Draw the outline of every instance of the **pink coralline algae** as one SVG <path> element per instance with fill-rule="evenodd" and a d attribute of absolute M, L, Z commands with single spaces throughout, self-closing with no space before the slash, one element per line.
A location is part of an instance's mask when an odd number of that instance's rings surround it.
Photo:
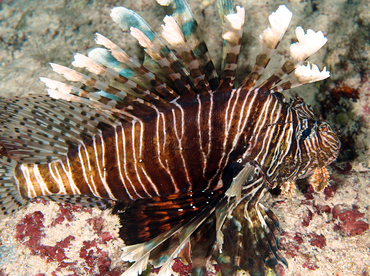
<path fill-rule="evenodd" d="M 327 214 L 331 213 L 331 209 L 330 206 L 326 205 L 318 204 L 317 205 L 313 204 L 313 208 L 314 207 L 317 214 L 320 215 L 324 213 L 328 213 Z"/>
<path fill-rule="evenodd" d="M 115 276 L 121 275 L 124 271 L 124 267 L 121 266 L 112 268 L 112 262 L 107 251 L 104 250 L 108 242 L 115 238 L 104 228 L 105 219 L 98 217 L 93 217 L 87 220 L 95 235 L 90 240 L 86 240 L 81 243 L 77 242 L 82 238 L 73 234 L 60 237 L 63 239 L 56 242 L 54 246 L 43 244 L 51 229 L 57 229 L 58 224 L 66 223 L 69 224 L 76 220 L 75 215 L 76 212 L 86 212 L 90 213 L 92 209 L 87 209 L 77 206 L 73 206 L 69 204 L 58 204 L 59 209 L 55 217 L 48 226 L 44 215 L 40 210 L 26 215 L 16 226 L 15 238 L 21 243 L 29 249 L 32 255 L 40 257 L 45 260 L 45 263 L 52 263 L 56 264 L 56 268 L 50 275 L 60 275 L 68 270 L 68 275 L 72 276 L 76 275 L 92 275 L 96 276 L 100 275 Z M 68 252 L 72 249 L 77 252 L 77 256 L 75 256 L 71 260 Z M 37 275 L 45 275 L 40 267 L 41 272 Z"/>
<path fill-rule="evenodd" d="M 369 224 L 362 220 L 358 220 L 363 217 L 364 217 L 364 213 L 360 213 L 357 206 L 353 205 L 351 208 L 343 204 L 335 205 L 332 211 L 334 219 L 337 219 L 338 221 L 334 228 L 336 230 L 341 230 L 345 235 L 350 236 L 361 235 L 365 231 L 369 229 Z"/>
<path fill-rule="evenodd" d="M 303 240 L 301 236 L 297 233 L 296 234 L 294 238 L 293 237 L 290 233 L 286 232 L 282 232 L 284 233 L 281 233 L 281 237 L 282 237 L 279 242 L 281 246 L 285 251 L 285 253 L 286 255 L 292 257 L 290 258 L 294 258 L 298 255 L 300 248 L 300 244 L 302 244 Z"/>
<path fill-rule="evenodd" d="M 319 268 L 317 265 L 307 260 L 303 263 L 302 267 L 304 268 L 308 268 L 310 270 L 315 270 Z"/>
<path fill-rule="evenodd" d="M 313 214 L 311 210 L 307 209 L 303 215 L 303 217 L 302 226 L 303 226 L 307 227 L 310 223 L 311 219 L 312 221 L 313 215 Z"/>
<path fill-rule="evenodd" d="M 41 244 L 41 240 L 44 235 L 42 228 L 45 226 L 43 224 L 44 218 L 43 214 L 39 211 L 32 213 L 25 216 L 16 227 L 16 239 L 23 243 L 30 249 L 32 254 L 40 255 L 46 258 L 47 262 L 54 261 L 60 262 L 68 257 L 65 256 L 64 249 L 71 245 L 71 241 L 75 239 L 73 236 L 69 236 L 61 241 L 57 242 L 55 246 L 45 246 Z"/>
<path fill-rule="evenodd" d="M 323 236 L 313 233 L 311 233 L 306 236 L 299 233 L 291 234 L 293 233 L 283 232 L 281 237 L 280 244 L 285 251 L 286 256 L 291 256 L 289 257 L 294 258 L 298 257 L 304 260 L 302 267 L 311 270 L 315 270 L 320 267 L 315 263 L 316 261 L 308 254 L 304 252 L 306 251 L 301 249 L 301 245 L 303 245 L 305 240 L 307 240 L 307 238 L 311 238 L 310 243 L 315 246 L 317 246 L 321 248 L 326 245 L 325 239 Z"/>
<path fill-rule="evenodd" d="M 55 226 L 55 225 L 63 223 L 64 221 L 68 221 L 68 222 L 72 221 L 74 217 L 73 212 L 86 212 L 90 214 L 92 213 L 92 209 L 86 208 L 82 208 L 81 206 L 68 204 L 63 204 L 65 205 L 60 204 L 59 206 L 59 210 L 58 211 L 57 216 L 52 223 L 51 226 Z M 44 204 L 47 203 L 47 201 L 45 201 Z"/>
<path fill-rule="evenodd" d="M 310 240 L 310 244 L 317 247 L 322 248 L 326 246 L 326 238 L 321 234 L 319 235 L 315 233 L 311 233 L 307 236 L 311 238 Z"/>

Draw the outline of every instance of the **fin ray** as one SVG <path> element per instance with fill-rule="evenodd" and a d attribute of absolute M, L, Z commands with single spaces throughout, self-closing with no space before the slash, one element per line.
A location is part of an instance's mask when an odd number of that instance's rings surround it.
<path fill-rule="evenodd" d="M 55 160 L 65 155 L 72 144 L 77 144 L 87 137 L 91 137 L 96 134 L 100 133 L 99 124 L 104 123 L 109 125 L 114 123 L 108 119 L 106 115 L 83 105 L 75 104 L 53 99 L 45 95 L 33 95 L 26 97 L 18 97 L 0 100 L 0 109 L 5 111 L 1 113 L 0 118 L 3 123 L 0 126 L 0 141 L 5 149 L 7 156 L 19 162 L 35 162 L 40 163 Z"/>
<path fill-rule="evenodd" d="M 0 155 L 0 220 L 17 211 L 19 208 L 27 203 L 27 201 L 23 199 L 20 195 L 16 186 L 13 182 L 13 170 L 17 163 L 13 160 L 9 159 L 2 155 Z"/>
<path fill-rule="evenodd" d="M 93 208 L 95 207 L 100 209 L 101 210 L 106 210 L 106 209 L 111 207 L 114 205 L 114 201 L 112 200 L 105 199 L 91 196 L 79 195 L 69 195 L 59 194 L 55 194 L 53 195 L 38 197 L 44 199 L 49 200 L 60 203 L 67 203 L 82 206 L 80 207 Z"/>

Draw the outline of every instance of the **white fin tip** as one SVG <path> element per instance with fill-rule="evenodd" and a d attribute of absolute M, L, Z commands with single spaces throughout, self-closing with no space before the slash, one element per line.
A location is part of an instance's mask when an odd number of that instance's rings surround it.
<path fill-rule="evenodd" d="M 108 39 L 102 35 L 98 33 L 96 33 L 96 37 L 95 39 L 96 43 L 103 46 L 112 51 L 112 55 L 119 61 L 124 63 L 129 61 L 130 58 L 128 54 L 118 46 Z M 88 56 L 94 60 L 100 62 L 95 58 L 91 55 L 97 55 L 95 56 L 101 55 L 107 57 L 107 55 L 102 51 L 104 50 L 98 48 L 99 52 L 92 54 L 96 49 L 93 50 L 89 52 Z"/>
<path fill-rule="evenodd" d="M 38 78 L 45 84 L 45 86 L 51 89 L 58 89 L 60 91 L 68 91 L 70 86 L 62 82 L 61 82 L 47 78 L 43 77 Z"/>
<path fill-rule="evenodd" d="M 226 40 L 227 42 L 237 44 L 242 34 L 242 29 L 244 24 L 245 18 L 245 12 L 244 8 L 237 6 L 236 9 L 237 9 L 237 13 L 235 13 L 229 14 L 225 16 L 224 30 L 223 31 L 222 38 Z"/>
<path fill-rule="evenodd" d="M 145 50 L 154 60 L 159 59 L 161 58 L 159 52 L 154 45 L 146 35 L 140 30 L 136 28 L 132 27 L 130 29 L 130 34 L 136 39 L 137 39 L 140 45 L 145 48 Z"/>
<path fill-rule="evenodd" d="M 309 83 L 313 82 L 320 81 L 329 77 L 331 72 L 327 71 L 326 72 L 326 67 L 324 67 L 323 71 L 320 72 L 318 66 L 314 64 L 310 65 L 310 63 L 307 63 L 307 65 L 308 66 L 302 65 L 295 69 L 295 76 L 300 84 Z"/>
<path fill-rule="evenodd" d="M 137 39 L 140 45 L 145 48 L 150 48 L 154 47 L 153 43 L 150 40 L 142 31 L 134 27 L 131 27 L 130 30 L 131 35 L 136 39 Z"/>
<path fill-rule="evenodd" d="M 270 27 L 264 30 L 264 32 L 260 35 L 260 39 L 263 45 L 271 49 L 275 49 L 277 45 L 282 38 L 286 31 L 288 27 L 292 17 L 292 12 L 284 5 L 280 5 L 278 9 L 269 16 Z"/>
<path fill-rule="evenodd" d="M 269 16 L 269 21 L 272 28 L 277 31 L 284 34 L 289 25 L 290 22 L 293 14 L 292 13 L 285 5 L 280 5 L 278 9 Z"/>
<path fill-rule="evenodd" d="M 73 66 L 81 68 L 85 68 L 91 72 L 97 75 L 104 73 L 106 70 L 100 65 L 95 62 L 95 61 L 88 57 L 78 53 L 76 53 L 74 57 L 74 61 L 72 63 Z"/>
<path fill-rule="evenodd" d="M 83 68 L 88 66 L 89 62 L 90 63 L 92 62 L 85 56 L 81 54 L 77 53 L 74 56 L 74 60 L 71 64 L 75 67 Z"/>
<path fill-rule="evenodd" d="M 161 5 L 162 6 L 167 6 L 173 1 L 171 0 L 157 0 L 157 3 Z"/>
<path fill-rule="evenodd" d="M 127 9 L 123 7 L 116 7 L 112 9 L 110 15 L 113 20 L 118 24 L 121 26 L 120 21 L 121 23 L 124 19 L 124 14 L 126 13 Z"/>
<path fill-rule="evenodd" d="M 175 47 L 175 46 L 179 46 L 184 44 L 185 43 L 185 39 L 181 30 L 179 26 L 175 20 L 172 16 L 165 16 L 163 20 L 165 24 L 161 26 L 163 29 L 162 34 L 163 38 L 165 38 L 168 43 Z"/>
<path fill-rule="evenodd" d="M 242 26 L 243 27 L 245 19 L 245 10 L 243 7 L 237 6 L 236 7 L 237 12 L 235 13 L 229 14 L 225 16 L 226 21 L 229 22 L 229 23 L 233 29 L 237 30 L 241 30 Z"/>
<path fill-rule="evenodd" d="M 98 33 L 95 33 L 95 40 L 96 44 L 102 45 L 103 46 L 109 49 L 111 49 L 115 47 L 116 45 L 114 43 L 104 36 Z"/>
<path fill-rule="evenodd" d="M 65 83 L 54 80 L 47 78 L 42 77 L 38 78 L 44 83 L 46 87 L 53 90 L 57 90 L 61 93 L 68 94 L 82 93 L 84 92 L 82 89 L 69 85 Z"/>
<path fill-rule="evenodd" d="M 74 96 L 70 94 L 66 94 L 57 90 L 53 89 L 47 89 L 48 94 L 51 98 L 58 99 L 62 99 L 68 101 L 72 101 L 72 99 L 76 96 Z"/>
<path fill-rule="evenodd" d="M 86 78 L 86 77 L 72 69 L 69 68 L 58 64 L 52 63 L 50 63 L 51 67 L 52 67 L 53 71 L 64 76 L 67 80 L 72 81 L 76 81 L 83 82 Z"/>
<path fill-rule="evenodd" d="M 303 61 L 316 52 L 327 42 L 327 39 L 321 31 L 316 32 L 308 28 L 306 35 L 302 27 L 296 27 L 296 35 L 298 42 L 291 45 L 290 48 L 290 54 L 296 61 L 301 62 Z"/>

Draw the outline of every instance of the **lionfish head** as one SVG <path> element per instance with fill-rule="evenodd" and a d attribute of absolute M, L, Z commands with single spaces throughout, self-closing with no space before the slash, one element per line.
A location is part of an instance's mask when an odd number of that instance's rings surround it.
<path fill-rule="evenodd" d="M 297 146 L 298 167 L 299 169 L 296 175 L 298 179 L 306 177 L 312 174 L 317 169 L 324 168 L 336 159 L 339 153 L 340 147 L 340 140 L 329 124 L 320 118 L 315 118 L 315 116 L 310 105 L 304 103 L 302 99 L 297 98 L 291 106 L 297 111 L 298 117 L 298 121 L 295 139 L 297 140 Z"/>

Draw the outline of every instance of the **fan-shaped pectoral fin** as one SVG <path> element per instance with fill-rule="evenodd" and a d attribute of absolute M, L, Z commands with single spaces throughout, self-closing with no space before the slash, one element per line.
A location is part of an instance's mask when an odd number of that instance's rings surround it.
<path fill-rule="evenodd" d="M 222 250 L 214 251 L 214 257 L 219 264 L 222 275 L 239 275 L 238 272 L 245 271 L 254 276 L 265 275 L 270 269 L 276 272 L 278 263 L 281 262 L 287 265 L 286 261 L 279 251 L 278 237 L 280 230 L 279 224 L 277 219 L 273 212 L 265 207 L 259 202 L 266 190 L 263 180 L 260 178 L 250 183 L 246 183 L 243 189 L 242 199 L 227 218 L 223 224 L 221 231 L 223 239 Z"/>

